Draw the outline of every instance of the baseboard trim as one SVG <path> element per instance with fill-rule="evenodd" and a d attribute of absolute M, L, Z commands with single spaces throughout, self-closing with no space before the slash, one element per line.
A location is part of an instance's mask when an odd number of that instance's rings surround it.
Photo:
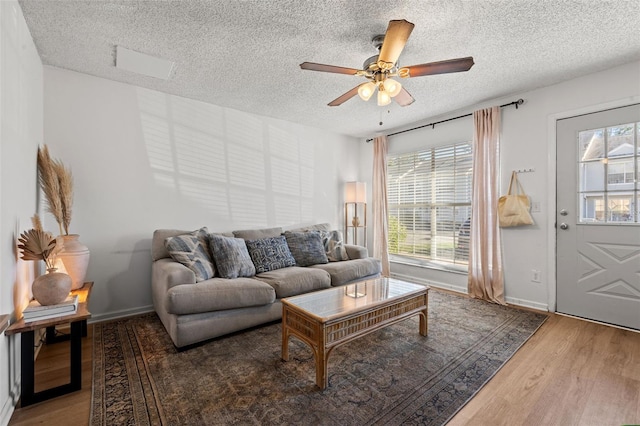
<path fill-rule="evenodd" d="M 2 410 L 0 412 L 0 425 L 8 425 L 11 418 L 14 412 L 19 399 L 20 389 L 20 383 L 18 382 L 19 378 L 11 384 L 9 394 L 2 406 Z"/>
<path fill-rule="evenodd" d="M 107 321 L 129 317 L 155 311 L 152 305 L 146 305 L 148 306 L 139 307 L 131 309 L 128 309 L 105 313 L 104 314 L 94 315 L 86 322 L 90 323 L 94 323 Z"/>
<path fill-rule="evenodd" d="M 15 409 L 15 405 L 13 402 L 11 397 L 8 397 L 3 405 L 2 410 L 0 413 L 0 424 L 4 425 L 8 425 L 12 415 Z"/>
<path fill-rule="evenodd" d="M 430 286 L 444 289 L 463 294 L 468 294 L 467 288 L 453 285 L 446 283 L 424 279 L 403 274 L 391 273 L 391 277 L 410 282 L 413 282 Z M 511 305 L 523 307 L 548 312 L 548 305 L 543 303 L 520 299 L 516 298 L 506 297 L 505 301 Z"/>
<path fill-rule="evenodd" d="M 506 297 L 505 300 L 508 304 L 516 306 L 524 307 L 541 311 L 548 312 L 548 304 L 530 301 L 516 298 Z"/>

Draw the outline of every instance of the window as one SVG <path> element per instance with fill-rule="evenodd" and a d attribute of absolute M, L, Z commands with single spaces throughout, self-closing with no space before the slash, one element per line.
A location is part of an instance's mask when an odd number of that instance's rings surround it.
<path fill-rule="evenodd" d="M 465 270 L 468 262 L 469 228 L 471 213 L 472 173 L 472 146 L 470 141 L 451 145 L 435 147 L 407 154 L 389 155 L 387 177 L 389 236 L 389 251 L 392 260 L 448 269 Z"/>
<path fill-rule="evenodd" d="M 640 174 L 639 168 L 640 162 L 640 147 L 638 141 L 640 130 L 640 123 L 630 123 L 609 127 L 582 131 L 578 133 L 579 153 L 579 188 L 580 222 L 584 224 L 622 223 L 635 224 L 640 223 L 639 190 L 636 176 Z"/>

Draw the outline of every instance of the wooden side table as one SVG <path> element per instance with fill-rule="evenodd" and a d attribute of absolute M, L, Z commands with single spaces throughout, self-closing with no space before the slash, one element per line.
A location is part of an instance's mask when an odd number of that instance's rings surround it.
<path fill-rule="evenodd" d="M 92 316 L 88 310 L 88 304 L 93 282 L 86 282 L 82 288 L 70 292 L 78 295 L 78 308 L 75 314 L 25 323 L 24 318 L 14 323 L 5 331 L 5 335 L 21 334 L 21 406 L 23 407 L 72 392 L 81 389 L 82 379 L 82 348 L 81 344 L 83 329 L 86 333 L 86 320 Z M 70 339 L 70 382 L 65 384 L 41 391 L 35 393 L 35 382 L 34 377 L 35 365 L 34 352 L 35 342 L 34 338 L 36 330 L 42 328 L 53 331 L 57 325 L 70 323 L 71 330 Z"/>

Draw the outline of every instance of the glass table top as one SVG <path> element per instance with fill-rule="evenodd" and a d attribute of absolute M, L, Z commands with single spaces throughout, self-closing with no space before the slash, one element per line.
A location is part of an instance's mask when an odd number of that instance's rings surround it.
<path fill-rule="evenodd" d="M 286 298 L 281 301 L 286 304 L 295 306 L 305 312 L 321 319 L 326 320 L 343 315 L 349 312 L 356 311 L 389 301 L 389 300 L 424 291 L 428 286 L 401 281 L 391 278 L 377 278 L 347 285 Z"/>

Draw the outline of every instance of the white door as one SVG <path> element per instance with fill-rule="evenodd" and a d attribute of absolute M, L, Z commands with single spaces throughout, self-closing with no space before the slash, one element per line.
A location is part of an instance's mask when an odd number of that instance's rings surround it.
<path fill-rule="evenodd" d="M 640 330 L 640 158 L 640 104 L 559 120 L 557 124 L 557 206 L 556 219 L 557 257 L 557 312 L 568 314 Z"/>

